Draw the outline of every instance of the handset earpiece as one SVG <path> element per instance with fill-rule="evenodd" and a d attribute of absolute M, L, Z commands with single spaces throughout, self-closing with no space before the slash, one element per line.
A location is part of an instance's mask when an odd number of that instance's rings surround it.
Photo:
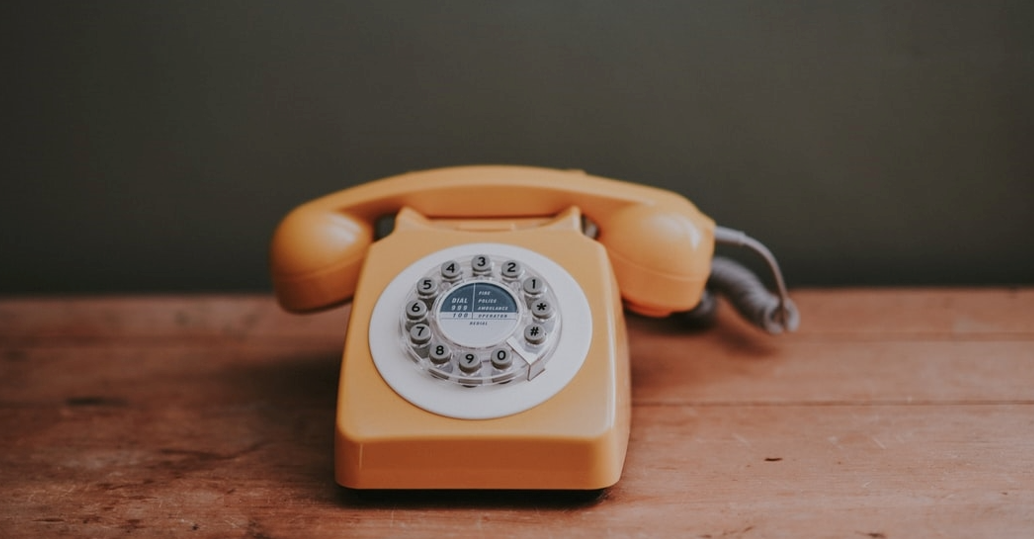
<path fill-rule="evenodd" d="M 714 221 L 699 212 L 686 201 L 681 208 L 650 204 L 632 204 L 606 215 L 595 216 L 599 223 L 599 240 L 606 248 L 627 308 L 639 314 L 658 317 L 689 309 L 699 303 L 709 274 L 714 245 Z"/>
<path fill-rule="evenodd" d="M 372 224 L 345 211 L 328 211 L 321 206 L 303 205 L 288 214 L 274 232 L 270 250 L 270 260 L 273 285 L 280 305 L 287 311 L 304 312 L 332 306 L 348 300 L 355 292 L 359 272 L 368 248 L 374 239 Z"/>

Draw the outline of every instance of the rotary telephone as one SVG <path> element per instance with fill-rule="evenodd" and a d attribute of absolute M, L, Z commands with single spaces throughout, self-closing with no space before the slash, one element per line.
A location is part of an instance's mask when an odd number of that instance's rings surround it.
<path fill-rule="evenodd" d="M 629 351 L 622 307 L 652 317 L 712 310 L 711 289 L 725 290 L 739 310 L 772 332 L 796 327 L 796 315 L 771 255 L 747 236 L 719 227 L 685 198 L 661 189 L 590 176 L 582 172 L 511 166 L 468 166 L 414 172 L 367 183 L 308 202 L 287 215 L 275 231 L 271 246 L 271 273 L 277 297 L 284 310 L 299 312 L 313 311 L 352 300 L 341 369 L 336 419 L 335 472 L 339 484 L 356 489 L 542 489 L 595 490 L 614 485 L 621 475 L 630 429 Z M 753 247 L 770 261 L 780 295 L 771 295 L 743 266 L 723 264 L 712 256 L 716 240 Z M 375 242 L 375 222 L 394 214 L 392 233 Z"/>

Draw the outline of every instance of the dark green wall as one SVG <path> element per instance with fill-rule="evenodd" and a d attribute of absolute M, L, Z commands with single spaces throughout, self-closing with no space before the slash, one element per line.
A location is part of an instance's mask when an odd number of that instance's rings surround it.
<path fill-rule="evenodd" d="M 793 285 L 1034 283 L 1034 2 L 797 2 L 589 1 L 409 2 L 9 2 L 0 7 L 3 119 L 0 123 L 0 293 L 267 289 L 266 244 L 278 218 L 301 201 L 356 183 L 413 169 L 472 163 L 514 163 L 566 168 L 677 189 L 722 223 L 747 230 L 773 247 Z"/>

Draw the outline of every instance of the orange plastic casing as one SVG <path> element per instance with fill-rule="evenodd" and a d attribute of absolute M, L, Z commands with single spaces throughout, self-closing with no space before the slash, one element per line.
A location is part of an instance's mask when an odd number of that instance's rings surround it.
<path fill-rule="evenodd" d="M 696 306 L 706 281 L 712 256 L 714 223 L 681 196 L 663 190 L 589 176 L 577 171 L 495 166 L 462 167 L 407 174 L 351 188 L 303 205 L 287 216 L 274 235 L 271 256 L 274 285 L 283 308 L 302 312 L 345 301 L 354 295 L 342 363 L 335 435 L 336 481 L 356 489 L 600 489 L 614 484 L 620 477 L 629 435 L 630 411 L 629 351 L 621 303 L 644 314 L 662 315 Z M 367 340 L 373 308 L 392 279 L 416 260 L 446 248 L 471 243 L 501 243 L 532 250 L 561 266 L 582 288 L 592 314 L 591 340 L 584 363 L 569 383 L 542 404 L 509 416 L 475 420 L 446 417 L 418 408 L 392 390 L 377 371 Z M 398 212 L 394 232 L 374 243 L 371 224 L 377 217 Z M 582 233 L 581 212 L 599 227 L 596 241 Z"/>
<path fill-rule="evenodd" d="M 400 215 L 394 233 L 371 246 L 352 308 L 341 371 L 335 442 L 336 479 L 343 486 L 363 489 L 600 489 L 614 484 L 620 476 L 629 433 L 630 397 L 628 347 L 619 293 L 603 247 L 581 234 L 576 212 L 572 211 L 554 222 L 537 228 L 500 232 L 472 232 L 438 227 L 407 214 Z M 445 417 L 419 409 L 395 393 L 378 374 L 365 339 L 374 305 L 391 278 L 418 257 L 455 245 L 482 241 L 505 243 L 535 250 L 566 268 L 582 286 L 593 314 L 593 331 L 588 356 L 573 380 L 552 398 L 531 410 L 496 419 L 472 420 Z M 398 361 L 408 361 L 400 352 Z"/>

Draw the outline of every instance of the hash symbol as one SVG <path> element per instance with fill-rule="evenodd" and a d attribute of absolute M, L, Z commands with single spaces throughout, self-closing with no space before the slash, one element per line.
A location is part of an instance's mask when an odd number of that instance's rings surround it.
<path fill-rule="evenodd" d="M 530 328 L 529 333 L 531 336 L 537 336 L 540 332 L 540 328 L 536 326 L 534 326 Z"/>

